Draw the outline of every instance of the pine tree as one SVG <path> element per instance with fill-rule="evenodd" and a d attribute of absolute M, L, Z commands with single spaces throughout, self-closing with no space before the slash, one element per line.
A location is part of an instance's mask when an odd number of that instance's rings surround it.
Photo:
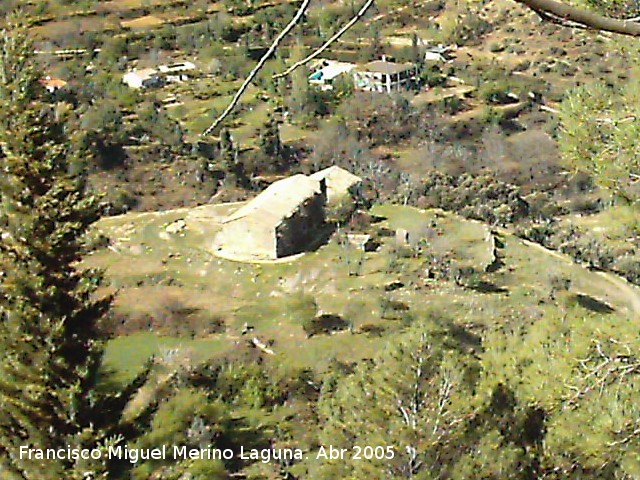
<path fill-rule="evenodd" d="M 567 94 L 561 105 L 560 112 L 559 147 L 564 161 L 574 172 L 587 172 L 597 185 L 611 192 L 616 200 L 626 203 L 632 203 L 638 200 L 637 188 L 634 187 L 640 168 L 640 158 L 638 154 L 637 139 L 640 134 L 640 127 L 637 121 L 633 121 L 640 113 L 638 105 L 640 94 L 640 82 L 634 77 L 621 86 L 610 87 L 602 83 L 593 83 L 578 87 Z"/>
<path fill-rule="evenodd" d="M 86 478 L 86 471 L 94 472 L 93 478 L 102 478 L 105 466 L 85 461 L 37 461 L 19 457 L 19 446 L 37 448 L 94 447 L 108 432 L 104 423 L 113 419 L 108 412 L 124 397 L 108 398 L 109 405 L 99 401 L 95 387 L 103 350 L 97 325 L 110 306 L 111 298 L 95 300 L 95 289 L 100 280 L 100 272 L 78 269 L 77 265 L 86 249 L 86 234 L 91 224 L 98 219 L 101 207 L 98 198 L 86 195 L 86 178 L 78 155 L 74 150 L 64 125 L 49 106 L 41 102 L 42 88 L 25 27 L 13 18 L 0 35 L 0 166 L 2 173 L 0 180 L 0 442 L 0 477 L 34 480 Z"/>
<path fill-rule="evenodd" d="M 284 168 L 284 147 L 281 140 L 278 124 L 274 116 L 270 114 L 260 134 L 260 150 L 265 157 L 270 160 L 270 163 L 277 172 Z"/>
<path fill-rule="evenodd" d="M 221 163 L 225 171 L 232 171 L 237 161 L 237 148 L 234 143 L 231 134 L 228 129 L 225 128 L 221 130 L 219 144 Z"/>
<path fill-rule="evenodd" d="M 246 185 L 247 179 L 243 163 L 238 160 L 238 147 L 234 142 L 230 132 L 226 128 L 221 130 L 219 144 L 220 158 L 220 162 L 225 172 L 225 184 L 228 186 L 239 186 Z"/>
<path fill-rule="evenodd" d="M 444 477 L 447 464 L 441 461 L 449 452 L 450 445 L 454 445 L 464 418 L 471 411 L 469 401 L 475 380 L 475 362 L 465 354 L 444 348 L 447 341 L 440 332 L 424 325 L 418 324 L 392 340 L 386 349 L 371 361 L 360 363 L 352 374 L 334 381 L 329 380 L 323 388 L 318 408 L 322 428 L 319 434 L 319 444 L 343 448 L 353 452 L 356 445 L 378 447 L 378 452 L 365 454 L 359 459 L 328 459 L 309 463 L 314 478 L 376 478 L 382 471 L 387 479 L 411 478 L 422 479 Z"/>
<path fill-rule="evenodd" d="M 291 86 L 287 96 L 284 100 L 287 108 L 293 118 L 304 124 L 309 118 L 310 111 L 309 106 L 310 94 L 311 92 L 306 71 L 303 69 L 299 69 L 291 73 Z M 305 47 L 301 43 L 291 48 L 290 62 L 296 62 L 306 57 L 307 51 Z"/>

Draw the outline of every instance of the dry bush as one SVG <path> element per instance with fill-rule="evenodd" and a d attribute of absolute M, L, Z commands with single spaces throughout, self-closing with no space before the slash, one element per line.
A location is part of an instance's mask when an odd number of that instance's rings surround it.
<path fill-rule="evenodd" d="M 313 318 L 311 318 L 303 322 L 303 329 L 307 335 L 308 338 L 319 334 L 326 334 L 337 331 L 346 330 L 351 323 L 338 315 L 324 314 Z"/>
<path fill-rule="evenodd" d="M 175 296 L 167 296 L 160 300 L 150 312 L 124 312 L 114 310 L 106 320 L 103 328 L 109 335 L 126 335 L 141 332 L 153 331 L 164 335 L 175 336 L 201 337 L 225 331 L 225 318 L 207 310 L 186 306 L 181 299 Z"/>
<path fill-rule="evenodd" d="M 115 310 L 112 310 L 106 319 L 103 325 L 103 328 L 106 334 L 110 336 L 127 335 L 140 332 L 147 332 L 153 330 L 153 319 L 148 313 L 134 312 L 127 313 Z"/>

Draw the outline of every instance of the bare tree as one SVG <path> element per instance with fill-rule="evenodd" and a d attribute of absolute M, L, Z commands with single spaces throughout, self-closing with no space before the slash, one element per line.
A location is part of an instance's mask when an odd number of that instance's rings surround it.
<path fill-rule="evenodd" d="M 630 36 L 640 36 L 640 23 L 638 23 L 639 18 L 627 19 L 617 19 L 608 17 L 579 8 L 573 7 L 554 0 L 513 0 L 522 4 L 535 11 L 544 20 L 548 20 L 561 25 L 577 28 L 590 29 L 610 32 Z"/>

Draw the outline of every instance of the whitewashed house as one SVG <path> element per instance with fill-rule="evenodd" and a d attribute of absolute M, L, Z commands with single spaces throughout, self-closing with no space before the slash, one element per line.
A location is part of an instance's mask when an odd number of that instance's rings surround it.
<path fill-rule="evenodd" d="M 355 63 L 341 62 L 333 60 L 322 60 L 314 69 L 313 73 L 308 78 L 309 83 L 317 86 L 323 90 L 333 90 L 333 81 L 337 78 L 343 75 L 352 72 L 356 67 Z"/>
<path fill-rule="evenodd" d="M 147 68 L 143 69 L 130 71 L 123 76 L 123 82 L 131 88 L 138 89 L 160 86 L 162 83 L 162 78 L 159 74 L 158 70 L 151 68 Z"/>
<path fill-rule="evenodd" d="M 359 90 L 390 93 L 392 92 L 406 90 L 412 88 L 417 83 L 418 70 L 417 66 L 411 63 L 398 63 L 387 61 L 383 55 L 383 60 L 373 61 L 358 67 L 354 71 L 354 87 Z"/>
<path fill-rule="evenodd" d="M 162 74 L 165 81 L 171 83 L 186 81 L 190 78 L 188 72 L 192 72 L 196 69 L 196 65 L 194 63 L 187 61 L 182 62 L 177 62 L 172 64 L 166 65 L 162 65 L 158 67 L 159 72 Z"/>

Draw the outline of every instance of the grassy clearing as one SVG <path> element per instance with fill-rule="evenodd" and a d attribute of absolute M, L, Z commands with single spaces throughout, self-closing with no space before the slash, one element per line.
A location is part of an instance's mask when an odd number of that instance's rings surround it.
<path fill-rule="evenodd" d="M 265 265 L 242 264 L 215 258 L 206 250 L 217 228 L 214 221 L 203 221 L 205 210 L 219 216 L 223 209 L 202 207 L 194 211 L 182 210 L 156 214 L 135 214 L 107 219 L 100 224 L 100 230 L 113 239 L 112 248 L 96 252 L 87 263 L 104 267 L 112 287 L 121 289 L 116 306 L 119 313 L 128 314 L 153 309 L 153 305 L 165 299 L 169 288 L 183 303 L 224 313 L 227 331 L 217 337 L 220 342 L 234 342 L 245 323 L 253 325 L 256 335 L 273 341 L 278 358 L 284 357 L 299 366 L 320 366 L 334 356 L 346 360 L 353 360 L 371 354 L 380 343 L 381 338 L 347 332 L 307 339 L 302 327 L 304 320 L 321 312 L 337 314 L 350 318 L 356 331 L 364 325 L 373 324 L 385 329 L 397 330 L 403 326 L 402 320 L 381 320 L 380 304 L 385 285 L 415 271 L 418 264 L 418 259 L 400 259 L 403 272 L 389 270 L 387 255 L 392 239 L 388 239 L 381 252 L 363 254 L 351 251 L 334 241 L 292 263 Z M 416 209 L 402 208 L 396 211 L 393 207 L 383 207 L 375 213 L 385 216 L 394 215 L 390 223 L 384 222 L 380 227 L 417 229 L 423 227 L 430 217 Z M 186 227 L 183 233 L 167 234 L 166 226 L 180 220 L 185 221 Z M 362 256 L 362 268 L 359 276 L 349 275 L 351 265 L 357 256 Z M 415 293 L 397 295 L 417 305 L 422 302 Z M 109 358 L 113 359 L 122 339 L 117 339 Z M 143 350 L 135 354 L 144 357 L 149 354 Z M 135 337 L 132 342 L 145 337 Z"/>
<path fill-rule="evenodd" d="M 108 30 L 115 30 L 119 29 L 119 22 L 115 19 L 106 17 L 75 18 L 64 20 L 59 20 L 48 22 L 42 25 L 32 27 L 31 30 L 35 38 L 45 40 L 63 38 L 71 32 L 100 32 Z"/>
<path fill-rule="evenodd" d="M 219 219 L 237 206 L 210 206 L 157 213 L 133 214 L 103 220 L 98 227 L 113 240 L 113 248 L 99 251 L 88 260 L 88 264 L 104 266 L 111 285 L 120 288 L 115 310 L 125 315 L 140 313 L 152 314 L 168 298 L 178 299 L 182 304 L 215 313 L 225 320 L 225 332 L 200 338 L 170 338 L 147 332 L 116 338 L 108 345 L 107 365 L 119 380 L 130 378 L 148 356 L 173 348 L 187 353 L 189 361 L 197 362 L 244 347 L 252 335 L 271 342 L 275 354 L 266 360 L 324 371 L 333 359 L 352 361 L 372 356 L 384 343 L 386 334 L 400 330 L 420 317 L 440 318 L 444 328 L 464 325 L 478 334 L 507 323 L 549 314 L 568 306 L 576 293 L 588 295 L 615 306 L 621 315 L 633 315 L 629 292 L 621 293 L 610 280 L 572 263 L 563 257 L 505 235 L 505 266 L 494 274 L 481 274 L 482 280 L 497 285 L 503 293 L 485 293 L 444 280 L 425 279 L 424 255 L 396 256 L 394 237 L 381 237 L 382 245 L 378 252 L 362 253 L 341 245 L 335 237 L 326 245 L 290 263 L 256 265 L 228 261 L 213 257 L 208 250 Z M 438 211 L 421 211 L 414 208 L 387 205 L 374 208 L 373 213 L 385 219 L 368 228 L 373 235 L 382 229 L 407 229 L 411 238 L 427 238 L 427 253 L 448 253 L 458 264 L 475 266 L 480 272 L 490 259 L 484 225 Z M 308 338 L 302 327 L 305 321 L 321 313 L 340 315 L 351 322 L 353 330 Z M 570 278 L 569 291 L 551 295 L 553 278 Z M 184 220 L 185 228 L 177 233 L 167 233 L 167 226 Z M 384 303 L 391 301 L 402 309 L 396 312 L 385 311 Z M 395 291 L 384 291 L 394 281 L 403 286 Z M 240 333 L 247 324 L 254 328 L 248 337 Z M 361 333 L 364 328 L 377 330 L 378 334 Z M 354 265 L 359 259 L 362 264 L 354 276 Z"/>
<path fill-rule="evenodd" d="M 636 236 L 640 230 L 640 218 L 638 218 L 638 212 L 637 207 L 631 206 L 614 206 L 594 215 L 584 216 L 574 216 L 564 219 L 565 223 L 574 225 L 581 229 L 598 233 L 609 240 L 616 242 L 628 242 L 630 237 Z"/>
<path fill-rule="evenodd" d="M 207 78 L 197 80 L 187 88 L 180 86 L 170 92 L 178 94 L 180 105 L 174 108 L 169 109 L 168 113 L 182 124 L 190 137 L 196 137 L 210 125 L 218 114 L 222 112 L 232 100 L 235 89 L 239 86 L 239 82 L 224 82 Z M 235 139 L 241 142 L 243 147 L 251 144 L 258 135 L 258 131 L 263 125 L 267 119 L 267 115 L 271 106 L 258 98 L 260 90 L 251 86 L 242 100 L 242 109 L 235 117 L 234 121 L 230 126 L 230 130 Z M 205 92 L 208 90 L 217 92 L 215 96 L 205 99 L 198 99 L 195 92 Z"/>
<path fill-rule="evenodd" d="M 195 363 L 207 360 L 224 352 L 230 346 L 220 338 L 188 339 L 159 336 L 151 332 L 146 332 L 118 337 L 111 341 L 106 348 L 104 360 L 104 367 L 110 381 L 119 384 L 125 383 L 132 380 L 147 360 L 153 356 L 163 359 L 175 352 L 180 352 L 190 360 Z"/>
<path fill-rule="evenodd" d="M 312 138 L 315 132 L 306 129 L 300 125 L 296 125 L 288 123 L 280 124 L 280 135 L 281 139 L 285 144 L 297 142 L 303 140 L 311 141 Z"/>

